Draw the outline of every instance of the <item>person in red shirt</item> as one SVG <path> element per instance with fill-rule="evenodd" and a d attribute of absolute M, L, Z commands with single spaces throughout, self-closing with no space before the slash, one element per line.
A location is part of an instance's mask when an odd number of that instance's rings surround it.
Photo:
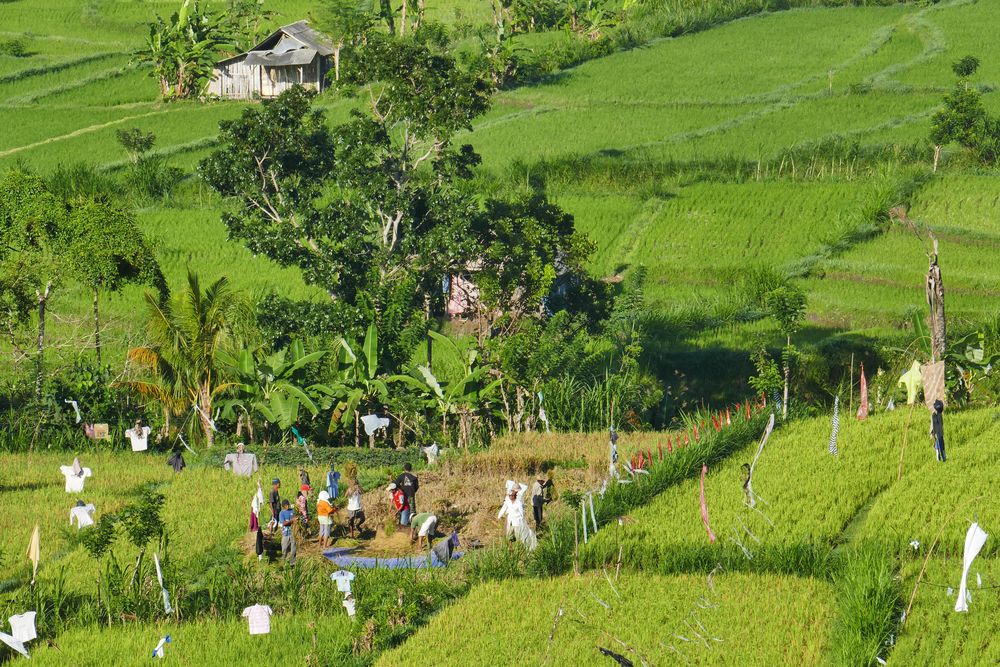
<path fill-rule="evenodd" d="M 394 514 L 398 515 L 400 525 L 405 526 L 409 525 L 411 510 L 408 498 L 402 489 L 398 488 L 395 483 L 391 483 L 388 488 Z"/>

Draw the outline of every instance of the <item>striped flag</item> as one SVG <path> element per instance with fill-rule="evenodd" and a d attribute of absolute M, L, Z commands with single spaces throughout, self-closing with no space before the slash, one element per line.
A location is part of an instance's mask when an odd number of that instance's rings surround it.
<path fill-rule="evenodd" d="M 829 450 L 830 454 L 835 456 L 838 454 L 837 441 L 840 426 L 839 411 L 839 395 L 835 399 L 834 410 L 832 420 L 832 430 L 829 443 Z"/>

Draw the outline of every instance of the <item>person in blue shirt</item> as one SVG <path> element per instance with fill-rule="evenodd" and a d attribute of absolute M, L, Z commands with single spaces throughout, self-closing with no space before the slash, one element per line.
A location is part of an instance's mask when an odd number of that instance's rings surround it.
<path fill-rule="evenodd" d="M 336 499 L 339 495 L 339 486 L 340 472 L 335 471 L 333 462 L 331 462 L 329 471 L 326 477 L 326 489 L 331 501 Z"/>
<path fill-rule="evenodd" d="M 293 526 L 297 520 L 296 514 L 290 507 L 289 501 L 287 499 L 282 502 L 282 510 L 279 515 L 278 522 L 281 527 L 282 534 L 281 543 L 281 554 L 291 565 L 295 564 L 297 550 L 297 546 L 293 530 Z"/>

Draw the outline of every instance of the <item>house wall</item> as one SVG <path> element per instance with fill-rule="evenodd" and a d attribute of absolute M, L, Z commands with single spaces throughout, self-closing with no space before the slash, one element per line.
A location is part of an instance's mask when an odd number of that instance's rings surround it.
<path fill-rule="evenodd" d="M 255 65 L 246 65 L 243 60 L 236 61 L 216 66 L 215 77 L 210 83 L 207 90 L 208 94 L 228 99 L 248 99 L 256 97 L 269 98 L 276 97 L 292 86 L 299 84 L 319 90 L 325 89 L 324 78 L 331 67 L 328 58 L 318 57 L 308 64 L 277 67 L 270 67 Z"/>
<path fill-rule="evenodd" d="M 301 85 L 318 90 L 322 90 L 321 66 L 318 66 L 319 57 L 311 63 L 303 65 L 295 65 L 276 67 L 269 67 L 263 66 L 259 67 L 260 93 L 261 97 L 276 97 L 286 90 L 295 85 Z"/>
<path fill-rule="evenodd" d="M 260 93 L 257 80 L 256 67 L 246 65 L 243 59 L 216 66 L 215 71 L 215 77 L 210 83 L 207 90 L 209 94 L 231 99 L 248 99 Z"/>

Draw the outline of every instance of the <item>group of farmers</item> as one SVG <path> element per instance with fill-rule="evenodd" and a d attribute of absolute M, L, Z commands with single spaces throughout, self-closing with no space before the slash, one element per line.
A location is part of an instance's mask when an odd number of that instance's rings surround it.
<path fill-rule="evenodd" d="M 295 563 L 298 547 L 304 539 L 310 518 L 310 495 L 313 490 L 307 471 L 299 470 L 299 487 L 294 501 L 281 497 L 282 482 L 279 478 L 273 478 L 269 498 L 271 517 L 266 529 L 273 535 L 280 531 L 282 557 L 291 564 Z M 404 463 L 403 472 L 386 488 L 399 525 L 409 527 L 411 540 L 428 545 L 437 524 L 437 517 L 430 512 L 416 513 L 416 494 L 419 488 L 419 481 L 410 463 Z M 315 503 L 315 514 L 319 528 L 318 540 L 321 549 L 332 545 L 333 516 L 337 511 L 334 501 L 341 496 L 340 482 L 341 474 L 331 465 Z M 361 536 L 366 519 L 363 503 L 363 488 L 354 474 L 349 478 L 344 496 L 346 500 L 346 528 L 351 538 Z M 244 456 L 241 445 L 238 449 L 239 455 Z"/>
<path fill-rule="evenodd" d="M 271 537 L 280 533 L 282 558 L 294 566 L 299 545 L 305 540 L 313 506 L 319 528 L 318 543 L 323 550 L 332 545 L 333 516 L 338 511 L 334 503 L 342 494 L 346 499 L 346 528 L 351 538 L 361 536 L 366 519 L 363 503 L 363 489 L 357 478 L 356 469 L 349 469 L 345 494 L 341 492 L 341 473 L 331 464 L 314 505 L 309 501 L 313 488 L 306 470 L 300 468 L 298 490 L 295 499 L 282 498 L 282 484 L 279 478 L 273 478 L 269 498 L 271 518 L 266 527 Z M 403 465 L 403 471 L 386 488 L 388 503 L 397 525 L 408 529 L 411 543 L 415 542 L 418 549 L 430 547 L 438 525 L 438 517 L 429 511 L 418 512 L 416 500 L 420 481 L 412 470 L 412 465 L 408 462 Z M 527 524 L 524 505 L 528 486 L 508 479 L 504 499 L 496 519 L 506 518 L 505 532 L 508 539 L 519 541 L 530 550 L 537 545 L 535 534 Z M 543 506 L 550 501 L 548 492 L 553 483 L 540 472 L 531 488 L 531 505 L 536 530 L 543 524 Z M 241 442 L 236 453 L 227 456 L 224 466 L 235 474 L 250 477 L 258 468 L 255 455 L 246 452 Z M 258 489 L 250 526 L 260 528 L 258 538 L 258 556 L 262 553 L 262 527 L 257 520 L 257 513 L 264 500 Z M 452 534 L 449 542 L 457 545 L 457 535 Z"/>

